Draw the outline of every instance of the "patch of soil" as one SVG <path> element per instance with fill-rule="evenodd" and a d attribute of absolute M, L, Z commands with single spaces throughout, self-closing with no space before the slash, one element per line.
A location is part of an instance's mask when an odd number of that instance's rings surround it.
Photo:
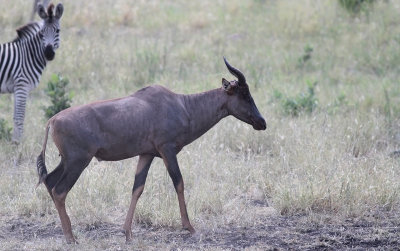
<path fill-rule="evenodd" d="M 39 238 L 44 239 L 52 237 L 64 237 L 61 228 L 57 225 L 55 221 L 48 223 L 42 222 L 35 220 L 31 218 L 25 218 L 22 216 L 19 218 L 13 218 L 5 221 L 0 229 L 0 237 L 5 239 L 10 237 L 23 240 L 30 240 L 35 238 Z"/>
<path fill-rule="evenodd" d="M 140 224 L 135 224 L 133 230 L 135 240 L 155 243 L 159 246 L 164 244 L 173 249 L 213 249 L 218 248 L 223 249 L 238 250 L 253 248 L 268 250 L 273 249 L 296 249 L 309 250 L 322 249 L 326 250 L 351 248 L 362 250 L 369 248 L 388 249 L 400 249 L 400 221 L 397 213 L 390 212 L 372 216 L 339 220 L 335 217 L 323 215 L 312 218 L 308 216 L 263 216 L 252 226 L 243 227 L 233 224 L 224 226 L 216 230 L 198 229 L 197 233 L 192 236 L 185 231 L 169 227 L 159 227 Z M 56 221 L 42 223 L 41 218 L 21 217 L 12 219 L 1 219 L 2 223 L 0 227 L 0 239 L 12 238 L 23 241 L 37 239 L 64 238 L 60 226 Z M 74 231 L 79 232 L 80 239 L 100 240 L 109 238 L 110 236 L 121 237 L 121 244 L 125 239 L 120 225 L 104 222 L 98 222 L 91 225 L 74 225 Z"/>

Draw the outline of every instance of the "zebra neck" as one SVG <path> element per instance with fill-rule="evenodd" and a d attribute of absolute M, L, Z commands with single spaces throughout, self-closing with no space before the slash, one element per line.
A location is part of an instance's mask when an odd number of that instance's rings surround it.
<path fill-rule="evenodd" d="M 32 39 L 40 30 L 43 25 L 43 22 L 31 22 L 33 23 L 29 23 L 17 29 L 17 38 L 15 38 L 13 42 L 27 40 Z"/>
<path fill-rule="evenodd" d="M 45 67 L 47 62 L 44 55 L 44 48 L 40 39 L 39 34 L 37 34 L 31 38 L 20 43 L 21 45 L 22 53 L 26 59 L 22 61 L 23 63 L 23 70 L 25 77 L 32 81 L 32 84 L 37 85 L 40 79 L 40 77 Z"/>

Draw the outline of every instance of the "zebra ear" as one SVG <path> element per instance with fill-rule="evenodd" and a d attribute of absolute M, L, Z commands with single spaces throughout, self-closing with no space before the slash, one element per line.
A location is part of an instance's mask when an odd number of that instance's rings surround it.
<path fill-rule="evenodd" d="M 56 17 L 58 19 L 60 19 L 63 13 L 63 11 L 64 9 L 62 4 L 60 3 L 59 3 L 56 8 L 55 18 Z"/>
<path fill-rule="evenodd" d="M 46 19 L 48 16 L 44 7 L 42 4 L 38 4 L 37 8 L 39 16 L 43 19 Z"/>

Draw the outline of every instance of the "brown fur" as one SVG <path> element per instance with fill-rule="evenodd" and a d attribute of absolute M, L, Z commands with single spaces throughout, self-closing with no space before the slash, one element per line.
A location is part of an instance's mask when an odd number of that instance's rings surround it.
<path fill-rule="evenodd" d="M 189 95 L 176 94 L 161 86 L 150 86 L 142 89 L 128 97 L 98 102 L 86 105 L 70 108 L 59 113 L 49 120 L 46 129 L 46 136 L 42 151 L 38 158 L 38 171 L 40 179 L 46 185 L 59 213 L 64 234 L 68 242 L 75 242 L 72 232 L 69 218 L 65 210 L 65 199 L 67 194 L 90 161 L 94 157 L 100 160 L 113 161 L 139 156 L 139 160 L 132 195 L 132 200 L 124 226 L 127 241 L 131 240 L 132 236 L 131 229 L 132 219 L 137 202 L 143 190 L 148 170 L 154 157 L 162 158 L 177 192 L 182 223 L 183 227 L 193 233 L 195 229 L 191 226 L 187 213 L 184 196 L 184 184 L 180 171 L 176 156 L 184 146 L 190 143 L 205 133 L 224 117 L 231 115 L 251 125 L 257 130 L 266 130 L 266 124 L 248 91 L 248 98 L 244 98 L 240 85 L 235 81 L 228 82 L 223 80 L 223 87 L 202 93 Z M 61 155 L 61 163 L 53 172 L 47 174 L 44 158 L 48 129 L 52 128 L 52 138 Z"/>
<path fill-rule="evenodd" d="M 54 17 L 54 13 L 53 12 L 54 8 L 54 4 L 52 3 L 50 3 L 47 9 L 47 13 L 49 17 L 50 18 Z"/>

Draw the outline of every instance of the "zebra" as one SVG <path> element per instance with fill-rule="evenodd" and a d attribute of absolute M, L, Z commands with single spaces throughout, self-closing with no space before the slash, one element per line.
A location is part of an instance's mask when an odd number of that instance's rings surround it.
<path fill-rule="evenodd" d="M 14 123 L 12 141 L 16 143 L 20 142 L 23 132 L 26 103 L 29 92 L 37 86 L 40 80 L 41 75 L 46 65 L 47 61 L 53 60 L 55 56 L 55 50 L 59 48 L 60 40 L 59 36 L 60 28 L 60 20 L 64 9 L 62 4 L 57 5 L 54 14 L 54 5 L 50 4 L 46 10 L 40 3 L 38 6 L 38 14 L 42 20 L 38 22 L 29 23 L 17 29 L 17 37 L 11 42 L 0 45 L 0 93 L 14 93 L 14 114 L 13 119 Z"/>

